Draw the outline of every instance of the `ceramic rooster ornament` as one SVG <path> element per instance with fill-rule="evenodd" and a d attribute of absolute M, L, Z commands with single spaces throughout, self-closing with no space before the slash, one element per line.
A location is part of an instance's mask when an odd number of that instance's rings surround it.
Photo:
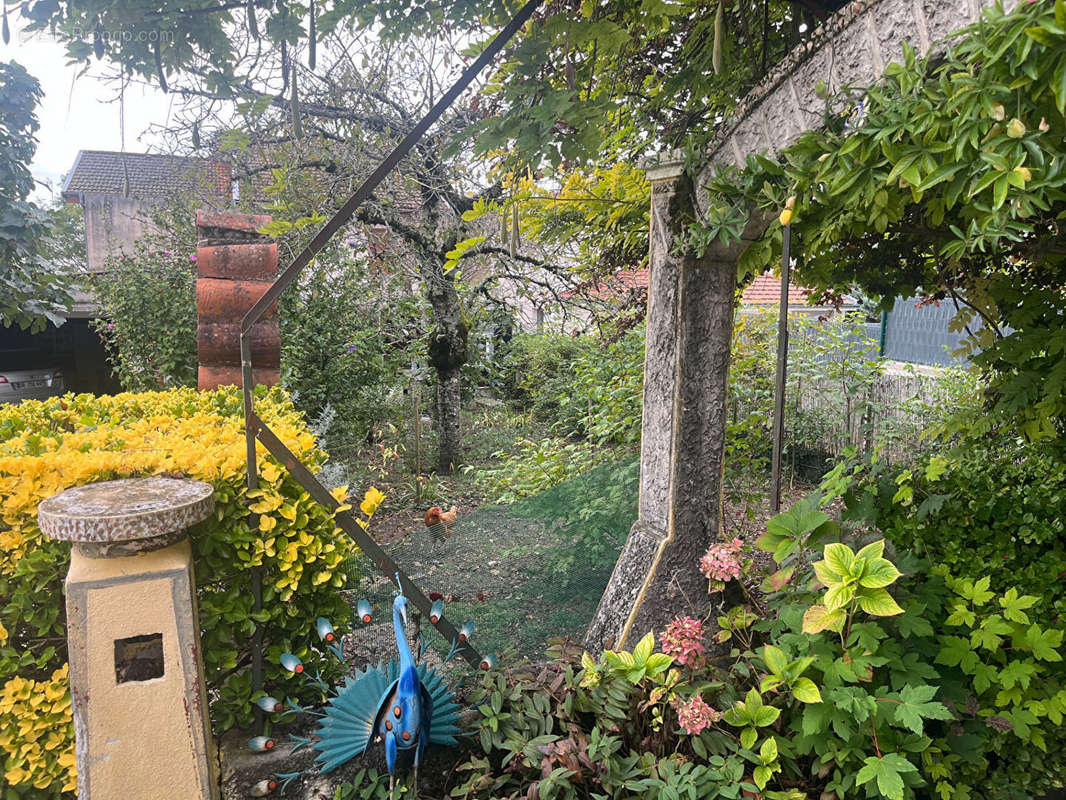
<path fill-rule="evenodd" d="M 429 530 L 431 537 L 436 540 L 443 540 L 450 533 L 456 522 L 458 514 L 457 507 L 453 505 L 448 511 L 442 511 L 441 507 L 437 506 L 431 507 L 425 514 L 424 521 L 426 526 Z"/>
<path fill-rule="evenodd" d="M 436 670 L 424 664 L 418 664 L 405 635 L 407 599 L 401 592 L 393 602 L 393 631 L 398 652 L 398 659 L 365 667 L 346 678 L 339 688 L 331 690 L 319 676 L 311 676 L 297 657 L 288 653 L 281 655 L 281 663 L 290 673 L 302 675 L 332 695 L 319 715 L 320 720 L 311 737 L 291 737 L 296 744 L 295 752 L 304 747 L 312 747 L 318 753 L 316 761 L 322 773 L 329 773 L 379 743 L 383 745 L 386 763 L 390 776 L 390 794 L 394 787 L 399 753 L 413 750 L 413 791 L 417 795 L 418 770 L 427 745 L 456 745 L 461 708 L 454 697 L 454 690 Z M 345 659 L 330 622 L 320 618 L 315 625 L 318 638 L 336 658 Z M 271 696 L 256 701 L 259 707 L 271 713 L 284 709 L 283 714 L 306 711 L 290 700 L 283 704 Z M 373 615 L 367 599 L 358 603 L 358 618 L 366 623 Z M 466 638 L 462 636 L 453 643 L 444 663 L 457 654 Z M 302 773 L 276 774 L 283 787 Z M 258 738 L 249 742 L 252 750 L 263 751 L 263 744 Z M 483 660 L 482 669 L 488 669 L 495 665 L 495 658 Z M 433 610 L 438 620 L 444 611 L 435 604 Z M 419 650 L 419 658 L 426 651 L 423 645 Z"/>

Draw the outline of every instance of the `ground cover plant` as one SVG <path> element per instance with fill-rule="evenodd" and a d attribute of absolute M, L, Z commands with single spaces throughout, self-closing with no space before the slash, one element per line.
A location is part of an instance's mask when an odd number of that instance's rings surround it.
<path fill-rule="evenodd" d="M 282 651 L 302 653 L 307 620 L 325 614 L 341 622 L 349 616 L 348 605 L 337 591 L 346 577 L 340 566 L 353 547 L 331 518 L 272 458 L 260 461 L 260 489 L 249 494 L 245 481 L 245 444 L 240 393 L 231 388 L 202 393 L 192 389 L 107 396 L 73 395 L 0 407 L 0 727 L 0 751 L 9 797 L 54 797 L 71 789 L 73 737 L 65 665 L 65 626 L 62 584 L 69 559 L 69 545 L 44 538 L 37 526 L 36 505 L 66 488 L 95 481 L 167 473 L 208 481 L 215 487 L 215 513 L 191 531 L 197 576 L 205 674 L 208 681 L 212 719 L 217 731 L 251 723 L 250 647 L 256 623 L 263 627 L 268 679 L 296 696 L 301 690 L 276 663 Z M 280 389 L 258 390 L 257 408 L 299 457 L 316 469 L 326 460 L 309 428 Z M 264 567 L 263 609 L 253 612 L 249 567 Z M 372 515 L 381 499 L 375 495 L 362 506 L 364 515 Z"/>
<path fill-rule="evenodd" d="M 770 521 L 759 547 L 772 553 L 779 571 L 767 577 L 765 596 L 746 590 L 742 605 L 722 603 L 724 588 L 750 585 L 752 563 L 739 542 L 713 545 L 702 563 L 715 609 L 704 619 L 680 618 L 657 635 L 649 634 L 631 651 L 606 651 L 596 658 L 574 647 L 560 647 L 547 667 L 489 676 L 482 687 L 476 750 L 461 767 L 451 797 L 556 797 L 733 798 L 757 796 L 773 800 L 850 798 L 1017 798 L 1038 796 L 1062 778 L 1059 725 L 1066 706 L 1066 674 L 1059 651 L 1064 629 L 1031 614 L 1039 599 L 1013 587 L 991 592 L 989 577 L 971 580 L 907 554 L 893 556 L 882 538 L 854 547 L 835 541 L 841 533 L 815 495 Z"/>

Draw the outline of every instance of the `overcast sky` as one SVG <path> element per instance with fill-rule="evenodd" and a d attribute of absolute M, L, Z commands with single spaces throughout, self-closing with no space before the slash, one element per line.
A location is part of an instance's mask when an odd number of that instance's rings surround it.
<path fill-rule="evenodd" d="M 67 66 L 65 49 L 45 32 L 30 36 L 21 31 L 22 21 L 18 13 L 11 13 L 12 35 L 10 45 L 0 44 L 0 60 L 18 62 L 40 81 L 44 95 L 37 112 L 40 124 L 38 149 L 31 168 L 35 179 L 51 184 L 58 194 L 62 177 L 72 168 L 78 150 L 120 150 L 122 144 L 119 103 L 110 101 L 116 97 L 115 87 L 101 79 L 106 70 L 94 63 L 88 74 L 75 78 L 81 67 Z M 134 84 L 127 87 L 125 106 L 125 149 L 129 152 L 148 152 L 156 141 L 142 135 L 151 123 L 165 123 L 171 106 L 171 98 L 156 87 Z M 46 204 L 51 198 L 51 192 L 40 185 L 33 199 Z"/>

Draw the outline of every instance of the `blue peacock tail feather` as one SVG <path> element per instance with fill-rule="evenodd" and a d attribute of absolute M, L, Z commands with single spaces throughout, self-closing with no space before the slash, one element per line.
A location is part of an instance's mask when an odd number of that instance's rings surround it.
<path fill-rule="evenodd" d="M 426 690 L 432 703 L 432 724 L 430 734 L 430 743 L 448 746 L 457 744 L 460 733 L 458 722 L 462 708 L 455 699 L 453 686 L 447 684 L 442 674 L 425 664 L 417 666 L 418 675 L 422 685 Z M 399 663 L 393 659 L 387 666 L 387 674 L 390 684 L 399 679 Z"/>
<path fill-rule="evenodd" d="M 455 694 L 462 681 L 449 685 L 442 673 L 424 663 L 416 664 L 403 631 L 406 599 L 399 595 L 394 606 L 394 629 L 399 658 L 364 667 L 345 678 L 339 686 L 330 688 L 317 673 L 312 675 L 298 657 L 286 652 L 280 658 L 283 668 L 295 675 L 300 675 L 328 693 L 329 699 L 320 712 L 304 708 L 287 697 L 284 703 L 272 696 L 262 697 L 255 702 L 264 712 L 280 714 L 280 719 L 295 712 L 312 714 L 320 719 L 311 737 L 290 736 L 294 753 L 306 747 L 317 751 L 315 761 L 321 773 L 329 773 L 353 758 L 362 754 L 376 741 L 386 740 L 387 761 L 391 773 L 395 758 L 397 729 L 390 722 L 400 723 L 402 698 L 416 698 L 422 710 L 422 722 L 407 728 L 414 735 L 410 740 L 405 732 L 400 748 L 411 747 L 418 743 L 415 766 L 426 743 L 444 746 L 456 745 L 462 733 L 459 724 L 462 709 Z M 319 617 L 314 628 L 321 647 L 343 662 L 345 658 L 339 638 L 328 620 Z M 467 622 L 451 645 L 445 664 L 456 655 L 473 632 L 473 622 Z M 263 752 L 273 747 L 274 741 L 257 736 L 249 742 L 252 751 Z M 363 621 L 373 618 L 369 601 L 361 600 L 357 610 Z M 416 656 L 420 662 L 428 646 L 420 632 Z M 286 786 L 302 772 L 275 775 Z M 262 782 L 254 788 L 270 793 L 277 782 Z M 480 666 L 484 669 L 495 668 L 495 656 L 489 655 Z M 443 604 L 438 601 L 432 610 L 439 616 L 443 614 Z"/>
<path fill-rule="evenodd" d="M 369 666 L 353 676 L 346 678 L 343 686 L 324 708 L 324 716 L 315 733 L 318 740 L 313 747 L 319 752 L 317 759 L 323 772 L 329 772 L 354 757 L 363 753 L 372 741 L 381 703 L 390 683 L 386 675 L 386 668 L 380 664 L 376 666 Z"/>

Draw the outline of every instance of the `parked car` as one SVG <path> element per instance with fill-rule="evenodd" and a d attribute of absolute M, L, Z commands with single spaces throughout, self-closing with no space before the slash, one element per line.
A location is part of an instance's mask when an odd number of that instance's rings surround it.
<path fill-rule="evenodd" d="M 29 399 L 44 399 L 61 394 L 66 391 L 62 371 L 56 368 L 45 367 L 43 368 L 12 370 L 0 370 L 0 403 L 11 403 Z"/>

